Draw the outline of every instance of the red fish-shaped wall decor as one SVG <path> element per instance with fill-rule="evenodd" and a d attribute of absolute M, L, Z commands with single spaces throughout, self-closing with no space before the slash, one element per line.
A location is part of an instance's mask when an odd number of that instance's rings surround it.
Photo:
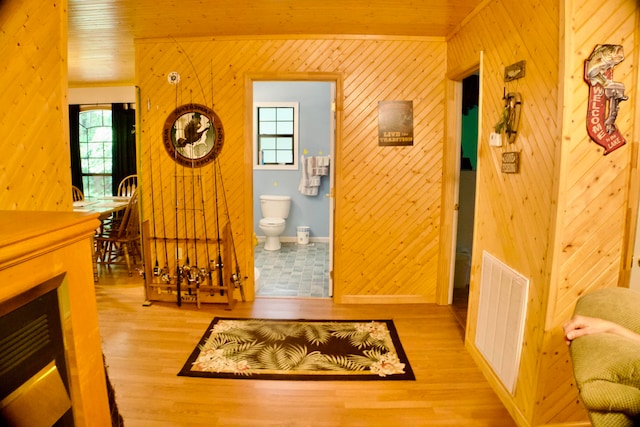
<path fill-rule="evenodd" d="M 625 101 L 629 99 L 624 94 L 625 88 L 623 83 L 613 81 L 613 70 L 615 66 L 624 60 L 623 47 L 619 45 L 605 44 L 596 46 L 590 56 L 585 62 L 584 70 L 584 79 L 589 85 L 589 97 L 587 113 L 587 131 L 592 140 L 604 148 L 604 155 L 608 154 L 626 143 L 615 123 L 621 101 Z"/>

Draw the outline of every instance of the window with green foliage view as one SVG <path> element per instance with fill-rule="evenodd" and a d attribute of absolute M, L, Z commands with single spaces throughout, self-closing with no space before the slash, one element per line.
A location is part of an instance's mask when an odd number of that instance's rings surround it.
<path fill-rule="evenodd" d="M 86 198 L 93 198 L 112 195 L 112 152 L 113 148 L 112 139 L 112 114 L 111 109 L 88 109 L 80 112 L 80 151 L 83 185 L 83 191 Z"/>

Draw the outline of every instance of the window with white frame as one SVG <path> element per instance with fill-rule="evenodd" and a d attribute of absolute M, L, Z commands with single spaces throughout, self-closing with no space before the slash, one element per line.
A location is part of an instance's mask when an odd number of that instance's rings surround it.
<path fill-rule="evenodd" d="M 112 130 L 112 114 L 111 107 L 101 106 L 97 107 L 81 107 L 79 128 L 79 138 L 84 196 L 88 198 L 112 195 L 112 159 L 113 155 Z"/>
<path fill-rule="evenodd" d="M 255 131 L 254 146 L 254 169 L 298 169 L 298 102 L 262 102 L 254 104 Z"/>

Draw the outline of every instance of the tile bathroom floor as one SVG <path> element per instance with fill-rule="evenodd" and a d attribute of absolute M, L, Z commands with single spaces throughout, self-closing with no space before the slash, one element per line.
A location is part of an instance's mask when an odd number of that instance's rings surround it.
<path fill-rule="evenodd" d="M 308 297 L 329 298 L 329 243 L 312 242 L 306 245 L 300 245 L 295 242 L 282 242 L 280 251 L 264 251 L 262 242 L 255 247 L 255 267 L 260 270 L 260 288 L 256 291 L 256 296 L 283 297 Z"/>

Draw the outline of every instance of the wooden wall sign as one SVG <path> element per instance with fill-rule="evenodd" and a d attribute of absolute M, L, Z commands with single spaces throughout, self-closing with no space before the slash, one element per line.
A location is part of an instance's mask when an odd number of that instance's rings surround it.
<path fill-rule="evenodd" d="M 504 81 L 507 82 L 519 79 L 525 76 L 526 66 L 526 62 L 527 61 L 523 60 L 505 67 L 504 74 Z"/>
<path fill-rule="evenodd" d="M 187 167 L 200 167 L 214 160 L 221 150 L 224 142 L 224 132 L 222 124 L 219 118 L 213 110 L 200 104 L 187 104 L 178 107 L 168 116 L 164 124 L 162 135 L 165 148 L 170 156 L 178 163 Z"/>
<path fill-rule="evenodd" d="M 504 152 L 502 155 L 502 169 L 501 167 L 503 173 L 519 173 L 519 152 Z"/>
<path fill-rule="evenodd" d="M 608 154 L 626 143 L 626 141 L 620 133 L 615 123 L 617 116 L 620 102 L 628 100 L 624 93 L 625 89 L 624 84 L 613 80 L 613 67 L 624 60 L 623 46 L 606 44 L 596 46 L 584 65 L 584 79 L 589 85 L 589 96 L 587 112 L 587 131 L 592 140 L 604 148 L 604 155 Z"/>
<path fill-rule="evenodd" d="M 379 146 L 413 146 L 413 101 L 379 101 L 378 106 L 378 130 L 379 134 L 378 141 Z"/>

